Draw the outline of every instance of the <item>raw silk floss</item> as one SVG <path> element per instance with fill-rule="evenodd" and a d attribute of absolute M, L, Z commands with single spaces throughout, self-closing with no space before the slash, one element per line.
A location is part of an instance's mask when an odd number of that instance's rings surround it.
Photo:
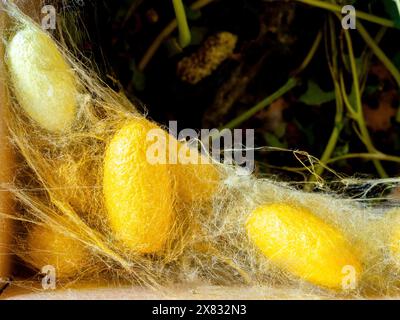
<path fill-rule="evenodd" d="M 235 167 L 221 164 L 150 164 L 146 159 L 146 151 L 150 142 L 145 138 L 150 129 L 162 129 L 138 112 L 132 103 L 103 84 L 96 75 L 11 4 L 5 8 L 13 25 L 5 33 L 6 53 L 4 59 L 8 72 L 6 76 L 11 102 L 7 110 L 7 121 L 10 131 L 10 139 L 19 155 L 13 192 L 18 204 L 14 218 L 17 222 L 13 253 L 39 275 L 43 266 L 52 265 L 56 269 L 58 283 L 68 284 L 86 280 L 146 286 L 160 290 L 170 285 L 198 283 L 229 286 L 241 286 L 262 292 L 276 288 L 298 291 L 300 297 L 315 293 L 330 297 L 383 297 L 399 294 L 400 236 L 400 210 L 372 206 L 360 201 L 329 193 L 307 193 L 272 180 L 240 175 Z M 179 149 L 199 159 L 205 156 L 169 136 Z"/>

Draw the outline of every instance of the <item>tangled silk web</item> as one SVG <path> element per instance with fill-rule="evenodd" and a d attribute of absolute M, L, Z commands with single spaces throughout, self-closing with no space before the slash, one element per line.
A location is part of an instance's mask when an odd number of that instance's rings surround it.
<path fill-rule="evenodd" d="M 11 190 L 18 204 L 15 215 L 15 239 L 12 250 L 24 264 L 39 273 L 43 265 L 55 262 L 60 280 L 70 284 L 86 280 L 147 286 L 157 289 L 179 283 L 202 283 L 229 286 L 250 287 L 261 291 L 267 288 L 280 288 L 284 290 L 298 290 L 300 297 L 316 291 L 329 295 L 372 296 L 399 295 L 400 238 L 395 236 L 400 232 L 400 210 L 396 212 L 397 203 L 393 201 L 365 201 L 368 190 L 378 183 L 392 189 L 399 183 L 398 179 L 369 181 L 345 180 L 340 182 L 357 191 L 357 196 L 350 198 L 338 193 L 331 192 L 320 182 L 321 192 L 304 192 L 291 185 L 270 179 L 238 174 L 237 167 L 220 164 L 212 165 L 219 177 L 218 181 L 206 174 L 207 168 L 201 167 L 186 171 L 181 178 L 173 178 L 170 187 L 171 200 L 176 218 L 163 251 L 142 253 L 128 248 L 122 243 L 110 225 L 103 192 L 104 160 L 107 147 L 118 130 L 131 121 L 147 121 L 125 97 L 107 87 L 94 73 L 71 54 L 65 46 L 58 44 L 58 48 L 70 67 L 77 83 L 76 95 L 77 107 L 76 118 L 71 127 L 61 133 L 44 129 L 25 112 L 11 73 L 5 76 L 10 98 L 6 120 L 10 130 L 10 139 L 18 155 L 14 186 Z M 301 275 L 284 266 L 297 263 L 298 255 L 302 255 L 290 241 L 274 239 L 289 256 L 278 264 L 271 256 L 267 256 L 251 241 L 245 226 L 249 216 L 257 207 L 282 204 L 301 211 L 305 210 L 339 232 L 355 250 L 355 254 L 362 265 L 362 272 L 355 286 L 349 290 L 328 290 L 307 281 L 307 275 Z M 37 25 L 11 4 L 6 9 L 10 22 L 3 39 L 7 47 L 15 34 L 21 29 L 42 32 Z M 293 223 L 300 223 L 300 233 L 294 235 L 294 243 L 309 235 L 317 234 L 322 237 L 314 241 L 315 247 L 332 244 L 328 233 L 303 229 L 312 228 L 312 224 L 297 222 L 295 215 Z M 133 188 L 134 192 L 143 193 L 145 180 L 140 180 Z M 184 198 L 177 190 L 183 189 L 195 193 Z M 326 268 L 323 262 L 309 268 Z M 204 191 L 208 193 L 211 185 L 212 195 L 204 198 Z M 311 245 L 307 250 L 311 256 L 315 248 Z M 196 194 L 196 183 L 203 189 Z M 18 283 L 26 285 L 32 278 Z M 26 65 L 27 74 L 31 68 Z"/>

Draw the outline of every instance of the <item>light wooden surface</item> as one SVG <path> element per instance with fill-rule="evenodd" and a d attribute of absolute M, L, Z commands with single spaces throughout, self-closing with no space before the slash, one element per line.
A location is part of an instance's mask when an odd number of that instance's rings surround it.
<path fill-rule="evenodd" d="M 327 292 L 318 291 L 305 293 L 295 289 L 262 287 L 227 287 L 200 285 L 192 285 L 190 286 L 175 286 L 172 288 L 165 288 L 157 290 L 153 290 L 144 288 L 132 287 L 111 288 L 109 287 L 70 289 L 61 289 L 53 291 L 36 290 L 32 292 L 25 289 L 15 287 L 11 287 L 4 292 L 0 298 L 10 300 L 95 300 L 193 300 L 310 300 L 331 299 L 334 297 Z"/>

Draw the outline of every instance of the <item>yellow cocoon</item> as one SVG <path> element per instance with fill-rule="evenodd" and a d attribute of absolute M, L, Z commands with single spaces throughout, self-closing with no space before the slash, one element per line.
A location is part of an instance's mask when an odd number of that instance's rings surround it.
<path fill-rule="evenodd" d="M 387 213 L 388 221 L 390 221 L 391 225 L 391 230 L 390 234 L 388 238 L 389 242 L 388 244 L 391 255 L 395 263 L 399 268 L 400 266 L 400 210 L 398 209 L 394 209 Z"/>
<path fill-rule="evenodd" d="M 27 242 L 28 246 L 28 256 L 27 260 L 36 268 L 40 271 L 44 266 L 51 265 L 56 269 L 56 278 L 64 278 L 77 277 L 88 263 L 89 254 L 81 243 L 60 233 L 55 232 L 46 227 L 40 226 L 33 227 L 28 236 Z"/>
<path fill-rule="evenodd" d="M 217 191 L 218 186 L 221 180 L 221 175 L 216 166 L 209 161 L 204 155 L 200 154 L 197 150 L 191 149 L 185 144 L 180 143 L 178 148 L 179 150 L 179 154 L 190 153 L 194 159 L 193 163 L 182 164 L 172 165 L 171 172 L 175 179 L 179 200 L 186 203 L 195 202 L 202 202 L 211 200 L 213 196 Z"/>
<path fill-rule="evenodd" d="M 138 119 L 130 122 L 121 128 L 112 139 L 107 148 L 104 163 L 103 189 L 106 207 L 111 228 L 115 234 L 115 237 L 129 248 L 139 253 L 156 253 L 161 251 L 170 237 L 171 231 L 175 216 L 173 208 L 173 189 L 168 166 L 161 164 L 150 164 L 146 157 L 146 152 L 149 145 L 146 134 L 151 130 L 159 127 L 144 119 Z"/>
<path fill-rule="evenodd" d="M 8 45 L 7 50 L 7 62 L 11 80 L 19 103 L 26 113 L 42 127 L 50 131 L 57 132 L 63 131 L 69 128 L 75 119 L 76 111 L 76 82 L 72 70 L 67 63 L 59 51 L 55 43 L 47 34 L 36 28 L 26 27 L 16 33 Z"/>
<path fill-rule="evenodd" d="M 392 235 L 390 239 L 390 249 L 393 257 L 398 265 L 400 266 L 400 227 L 394 229 Z"/>
<path fill-rule="evenodd" d="M 265 256 L 278 266 L 311 283 L 331 289 L 340 290 L 349 267 L 355 271 L 354 275 L 359 278 L 362 268 L 353 248 L 340 231 L 329 225 L 306 209 L 286 204 L 276 203 L 258 207 L 250 215 L 246 223 L 246 227 L 249 237 Z"/>
<path fill-rule="evenodd" d="M 164 164 L 168 163 L 170 172 L 177 194 L 178 201 L 183 203 L 185 206 L 193 202 L 198 202 L 209 201 L 217 190 L 218 186 L 221 181 L 222 176 L 216 165 L 212 163 L 211 159 L 203 155 L 195 147 L 190 147 L 187 143 L 178 141 L 174 136 L 154 124 L 150 127 L 154 129 L 148 137 L 153 143 L 149 144 L 148 154 L 151 159 L 153 164 Z M 142 121 L 149 121 L 144 119 Z"/>

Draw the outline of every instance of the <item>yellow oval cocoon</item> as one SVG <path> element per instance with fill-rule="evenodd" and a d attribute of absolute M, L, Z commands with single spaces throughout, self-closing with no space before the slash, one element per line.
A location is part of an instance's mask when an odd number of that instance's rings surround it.
<path fill-rule="evenodd" d="M 391 226 L 389 232 L 388 240 L 388 244 L 389 250 L 394 262 L 397 267 L 400 267 L 400 210 L 398 209 L 394 209 L 386 213 L 386 224 Z"/>
<path fill-rule="evenodd" d="M 156 253 L 162 251 L 166 243 L 170 238 L 175 216 L 173 208 L 173 190 L 168 164 L 150 164 L 146 157 L 146 151 L 149 145 L 146 138 L 148 131 L 159 127 L 144 119 L 138 119 L 130 122 L 117 132 L 107 147 L 104 163 L 103 191 L 110 224 L 116 238 L 129 248 L 139 253 Z"/>
<path fill-rule="evenodd" d="M 14 89 L 16 97 L 20 105 L 28 115 L 42 127 L 50 131 L 57 132 L 64 131 L 72 126 L 76 113 L 76 98 L 77 94 L 75 78 L 73 72 L 59 51 L 55 43 L 47 34 L 40 30 L 27 27 L 16 33 L 8 45 L 6 54 L 9 73 Z"/>
<path fill-rule="evenodd" d="M 356 278 L 360 276 L 362 268 L 354 249 L 341 232 L 314 215 L 307 209 L 287 204 L 277 203 L 260 206 L 251 213 L 246 223 L 246 229 L 251 240 L 269 260 L 278 266 L 305 280 L 317 285 L 336 290 L 342 289 L 342 284 L 349 271 L 353 270 Z"/>
<path fill-rule="evenodd" d="M 400 228 L 395 228 L 397 229 L 394 229 L 390 239 L 390 243 L 389 245 L 391 253 L 394 259 L 395 259 L 399 266 L 400 266 Z"/>
<path fill-rule="evenodd" d="M 180 143 L 178 149 L 178 154 L 191 153 L 194 159 L 193 163 L 179 163 L 175 165 L 172 165 L 171 171 L 175 179 L 179 200 L 185 203 L 196 202 L 203 202 L 211 200 L 217 190 L 222 178 L 221 174 L 213 163 L 203 155 L 196 150 L 191 149 L 185 144 Z"/>
<path fill-rule="evenodd" d="M 34 267 L 40 270 L 45 266 L 50 265 L 56 269 L 56 278 L 65 278 L 76 277 L 81 274 L 88 262 L 89 255 L 87 251 L 81 243 L 60 233 L 55 232 L 46 227 L 40 226 L 35 226 L 28 235 L 27 243 L 28 245 L 28 260 Z"/>

